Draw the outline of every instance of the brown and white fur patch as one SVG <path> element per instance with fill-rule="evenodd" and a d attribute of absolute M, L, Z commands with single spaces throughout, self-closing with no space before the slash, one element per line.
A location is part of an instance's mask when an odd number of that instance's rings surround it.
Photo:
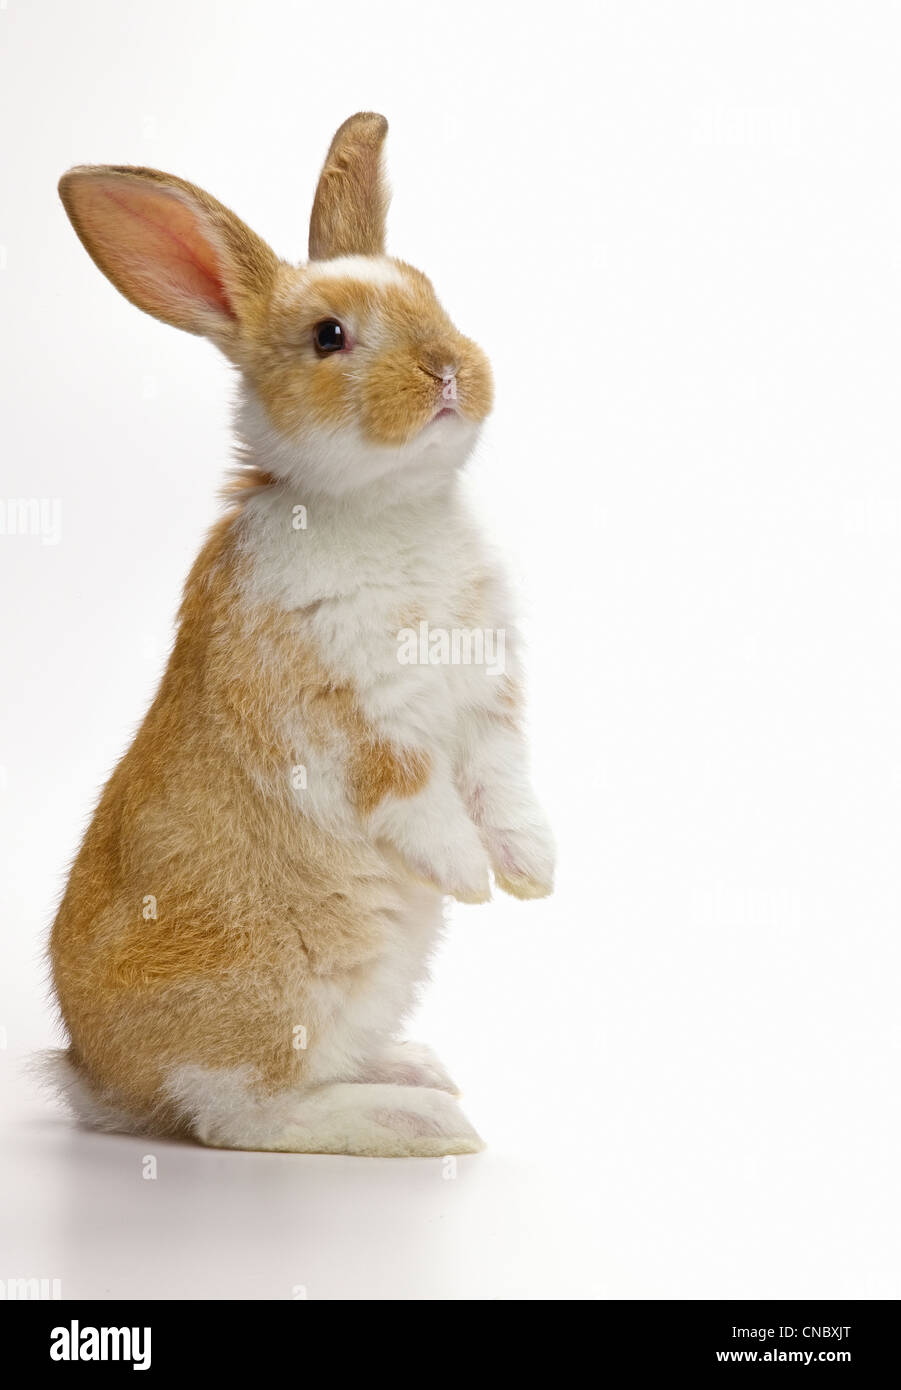
<path fill-rule="evenodd" d="M 525 898 L 551 891 L 552 839 L 529 786 L 520 720 L 516 642 L 505 585 L 464 503 L 458 476 L 492 402 L 491 376 L 484 354 L 450 324 L 425 275 L 384 254 L 383 118 L 365 113 L 346 122 L 334 139 L 313 208 L 310 263 L 289 267 L 223 206 L 192 186 L 156 171 L 104 167 L 70 171 L 60 188 L 74 226 L 100 268 L 134 303 L 168 322 L 211 337 L 240 369 L 241 475 L 187 582 L 175 646 L 155 702 L 105 789 L 73 869 L 50 939 L 54 984 L 70 1044 L 47 1065 L 81 1119 L 98 1127 L 185 1135 L 224 1147 L 385 1155 L 426 1155 L 475 1151 L 481 1143 L 458 1107 L 453 1084 L 427 1049 L 397 1040 L 442 929 L 445 895 L 474 903 L 490 897 L 490 869 L 501 888 Z M 399 660 L 399 632 L 427 628 L 504 632 L 504 664 Z"/>

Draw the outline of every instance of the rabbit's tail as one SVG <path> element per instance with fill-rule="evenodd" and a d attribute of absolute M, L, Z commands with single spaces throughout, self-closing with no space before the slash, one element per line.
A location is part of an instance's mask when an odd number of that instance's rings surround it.
<path fill-rule="evenodd" d="M 41 1085 L 61 1098 L 77 1120 L 91 1128 L 120 1133 L 142 1132 L 145 1126 L 138 1117 L 130 1114 L 112 1099 L 93 1087 L 75 1060 L 71 1050 L 53 1049 L 36 1054 L 31 1060 L 29 1069 Z"/>

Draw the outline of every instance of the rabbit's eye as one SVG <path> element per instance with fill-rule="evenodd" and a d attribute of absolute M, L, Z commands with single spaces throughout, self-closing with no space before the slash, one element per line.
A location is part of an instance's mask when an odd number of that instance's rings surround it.
<path fill-rule="evenodd" d="M 346 346 L 346 336 L 340 323 L 335 320 L 326 320 L 316 326 L 314 333 L 314 340 L 317 351 L 322 355 L 341 350 Z"/>

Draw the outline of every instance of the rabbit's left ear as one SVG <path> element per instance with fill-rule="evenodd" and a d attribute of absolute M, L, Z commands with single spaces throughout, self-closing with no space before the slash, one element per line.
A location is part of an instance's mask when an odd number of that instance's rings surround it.
<path fill-rule="evenodd" d="M 240 324 L 252 317 L 271 290 L 279 262 L 271 249 L 228 209 L 194 185 L 152 169 L 122 166 L 81 166 L 68 171 L 60 181 L 59 192 L 69 218 L 90 256 L 115 287 L 137 307 L 169 324 L 192 333 L 207 335 L 228 353 L 237 338 Z"/>
<path fill-rule="evenodd" d="M 319 180 L 311 216 L 309 243 L 309 255 L 312 260 L 324 260 L 347 255 L 381 255 L 385 247 L 385 226 L 389 194 L 382 167 L 382 149 L 388 126 L 385 117 L 365 111 L 350 117 L 339 129 L 333 139 Z"/>

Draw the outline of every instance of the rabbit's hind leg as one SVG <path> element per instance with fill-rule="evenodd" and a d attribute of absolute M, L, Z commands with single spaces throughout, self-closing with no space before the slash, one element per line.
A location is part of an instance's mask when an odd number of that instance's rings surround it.
<path fill-rule="evenodd" d="M 460 1091 L 433 1050 L 424 1044 L 411 1041 L 394 1041 L 384 1045 L 379 1052 L 360 1067 L 359 1074 L 349 1079 L 361 1083 L 388 1083 L 400 1086 L 428 1087 L 447 1092 L 452 1096 L 459 1097 Z"/>
<path fill-rule="evenodd" d="M 429 1157 L 478 1152 L 484 1145 L 451 1094 L 435 1087 L 374 1082 L 337 1082 L 267 1095 L 257 1089 L 252 1071 L 244 1068 L 218 1070 L 192 1065 L 175 1069 L 166 1081 L 166 1094 L 196 1138 L 207 1146 L 248 1150 L 359 1155 Z"/>

